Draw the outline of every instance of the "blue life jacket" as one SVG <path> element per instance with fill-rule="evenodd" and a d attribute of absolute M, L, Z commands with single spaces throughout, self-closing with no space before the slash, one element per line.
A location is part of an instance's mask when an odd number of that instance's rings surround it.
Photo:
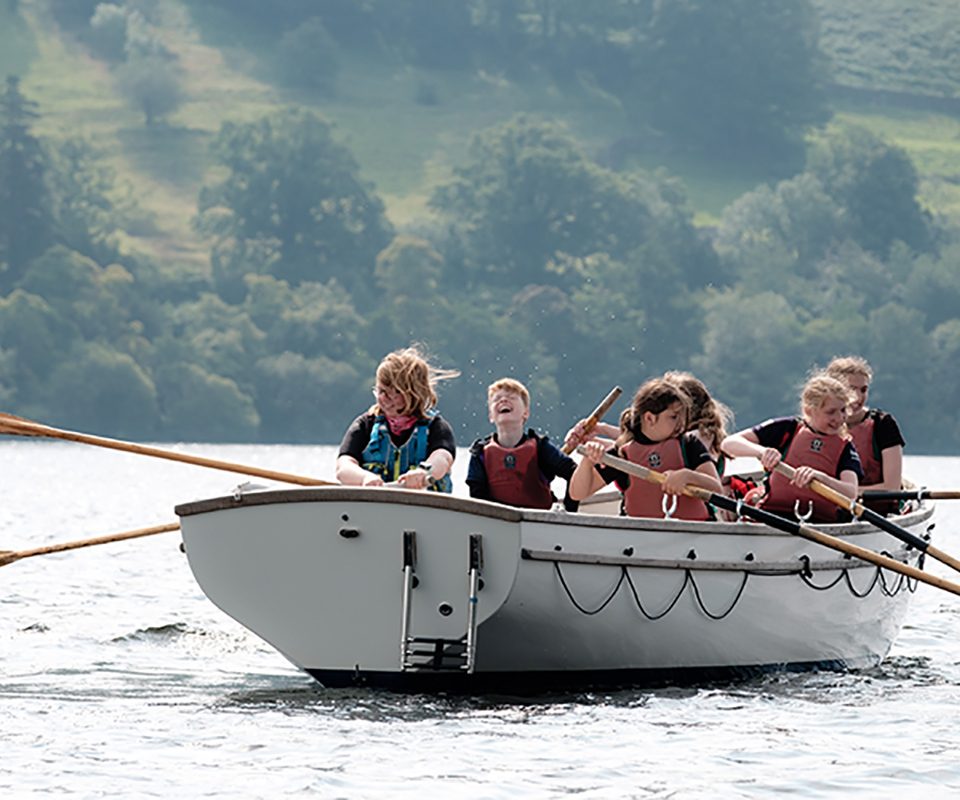
<path fill-rule="evenodd" d="M 396 481 L 401 475 L 420 464 L 427 456 L 428 430 L 431 419 L 421 419 L 416 422 L 406 442 L 398 447 L 392 442 L 386 418 L 380 414 L 375 420 L 368 443 L 362 454 L 362 467 L 381 476 L 385 482 Z M 452 482 L 448 473 L 441 479 L 431 483 L 429 488 L 434 491 L 452 493 Z"/>

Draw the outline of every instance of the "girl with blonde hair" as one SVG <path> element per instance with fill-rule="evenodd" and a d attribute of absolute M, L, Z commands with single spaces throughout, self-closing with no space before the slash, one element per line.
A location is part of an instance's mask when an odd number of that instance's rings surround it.
<path fill-rule="evenodd" d="M 896 419 L 886 411 L 867 407 L 869 389 L 873 378 L 872 368 L 864 358 L 857 356 L 845 356 L 833 358 L 826 368 L 827 374 L 844 382 L 853 393 L 847 420 L 847 426 L 861 460 L 864 476 L 860 491 L 877 490 L 888 490 L 897 491 L 901 489 L 904 439 Z M 900 510 L 898 501 L 868 501 L 864 503 L 874 511 L 884 514 L 896 513 Z"/>
<path fill-rule="evenodd" d="M 835 504 L 812 491 L 809 486 L 814 478 L 850 498 L 856 498 L 862 473 L 859 457 L 846 429 L 846 418 L 851 398 L 847 385 L 821 371 L 809 377 L 801 393 L 800 416 L 775 418 L 728 436 L 721 444 L 722 451 L 730 457 L 756 457 L 769 474 L 767 495 L 761 502 L 763 509 L 788 517 L 793 516 L 799 500 L 799 512 L 804 515 L 808 509 L 813 513 L 810 521 L 824 523 L 843 521 L 845 514 Z M 791 481 L 774 471 L 781 460 L 796 469 Z"/>

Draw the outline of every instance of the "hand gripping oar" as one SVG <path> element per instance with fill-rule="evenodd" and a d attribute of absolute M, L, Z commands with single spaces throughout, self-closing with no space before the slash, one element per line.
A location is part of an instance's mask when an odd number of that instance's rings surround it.
<path fill-rule="evenodd" d="M 954 490 L 929 490 L 924 488 L 909 490 L 867 490 L 862 493 L 862 500 L 916 500 L 920 502 L 926 499 L 939 500 L 960 499 L 960 491 Z"/>
<path fill-rule="evenodd" d="M 808 487 L 816 493 L 848 511 L 856 517 L 869 522 L 907 544 L 960 572 L 960 561 L 947 554 L 873 510 L 837 491 L 815 478 Z M 781 461 L 775 469 L 789 479 L 793 479 L 796 469 Z"/>
<path fill-rule="evenodd" d="M 121 533 L 45 546 L 41 547 L 17 551 L 0 551 L 0 566 L 4 566 L 19 560 L 30 557 L 55 553 L 86 547 L 153 535 L 177 530 L 181 527 L 178 522 L 138 529 Z"/>
<path fill-rule="evenodd" d="M 583 429 L 585 433 L 589 433 L 602 418 L 622 393 L 621 387 L 615 386 L 585 421 Z M 571 443 L 567 443 L 561 448 L 564 453 L 569 455 L 574 449 L 575 445 Z"/>
<path fill-rule="evenodd" d="M 798 523 L 696 486 L 689 485 L 684 489 L 686 494 L 716 506 L 751 518 L 777 529 L 804 538 L 914 579 L 960 596 L 960 585 L 932 575 L 912 566 L 817 530 L 806 524 Z M 662 484 L 666 478 L 663 474 L 626 460 L 605 453 L 601 460 L 606 464 L 629 474 L 654 483 Z M 586 454 L 581 448 L 577 451 Z"/>
<path fill-rule="evenodd" d="M 64 439 L 81 443 L 165 459 L 283 482 L 309 486 L 339 485 L 338 483 L 287 473 L 186 454 L 154 447 L 59 429 L 9 414 L 0 413 L 0 434 Z"/>

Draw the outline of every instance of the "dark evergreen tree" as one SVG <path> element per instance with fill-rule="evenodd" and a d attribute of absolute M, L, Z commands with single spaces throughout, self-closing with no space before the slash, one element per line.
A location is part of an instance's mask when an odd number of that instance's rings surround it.
<path fill-rule="evenodd" d="M 0 292 L 10 291 L 32 259 L 44 251 L 53 242 L 54 224 L 46 180 L 48 163 L 41 142 L 32 132 L 32 125 L 39 115 L 35 104 L 21 93 L 18 76 L 8 76 L 4 93 L 0 97 Z"/>

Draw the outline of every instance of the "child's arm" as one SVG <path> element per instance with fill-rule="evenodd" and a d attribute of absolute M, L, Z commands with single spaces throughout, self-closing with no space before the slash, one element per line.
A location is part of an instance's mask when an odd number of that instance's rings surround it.
<path fill-rule="evenodd" d="M 690 484 L 717 494 L 723 494 L 723 487 L 713 462 L 705 462 L 695 470 L 684 468 L 664 472 L 665 479 L 662 489 L 665 494 L 682 494 L 685 487 Z"/>
<path fill-rule="evenodd" d="M 782 457 L 781 453 L 774 448 L 762 446 L 756 433 L 752 430 L 746 429 L 726 437 L 721 444 L 720 448 L 723 453 L 731 457 L 755 457 L 760 461 L 765 470 L 773 471 L 780 462 Z"/>
<path fill-rule="evenodd" d="M 570 498 L 578 502 L 585 499 L 606 485 L 602 477 L 595 468 L 600 461 L 605 451 L 604 446 L 598 442 L 592 441 L 582 446 L 587 450 L 570 479 L 568 487 Z"/>
<path fill-rule="evenodd" d="M 843 470 L 838 479 L 830 476 L 820 470 L 807 466 L 802 466 L 795 469 L 791 483 L 801 488 L 806 487 L 815 479 L 847 497 L 856 499 L 859 489 L 858 475 L 852 470 Z"/>

